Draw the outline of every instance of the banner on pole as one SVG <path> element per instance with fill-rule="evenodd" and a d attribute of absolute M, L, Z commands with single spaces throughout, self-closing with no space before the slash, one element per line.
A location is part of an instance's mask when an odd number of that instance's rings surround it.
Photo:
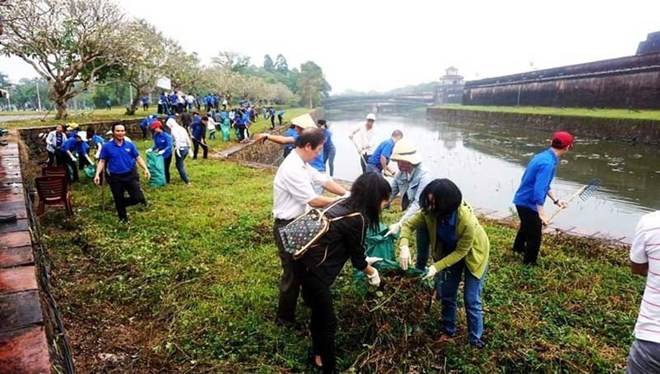
<path fill-rule="evenodd" d="M 167 90 L 171 90 L 171 81 L 170 79 L 165 77 L 162 77 L 158 79 L 156 83 L 156 87 L 162 89 Z"/>

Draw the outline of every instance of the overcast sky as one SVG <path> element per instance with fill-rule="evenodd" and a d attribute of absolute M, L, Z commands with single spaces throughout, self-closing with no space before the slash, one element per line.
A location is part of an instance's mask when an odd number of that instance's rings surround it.
<path fill-rule="evenodd" d="M 468 80 L 618 57 L 633 55 L 639 42 L 645 39 L 648 33 L 660 30 L 660 1 L 582 1 L 578 0 L 530 1 L 425 1 L 411 0 L 399 1 L 343 0 L 327 1 L 257 0 L 238 2 L 192 0 L 171 2 L 159 0 L 117 0 L 129 15 L 145 19 L 154 24 L 168 36 L 178 40 L 188 52 L 197 51 L 205 64 L 221 50 L 237 52 L 251 56 L 252 63 L 262 66 L 264 54 L 270 54 L 274 59 L 280 52 L 286 57 L 291 69 L 310 59 L 321 66 L 335 94 L 351 89 L 383 91 L 410 84 L 415 84 L 437 80 L 448 66 L 455 66 Z M 29 66 L 20 60 L 0 58 L 0 69 L 14 81 L 36 75 Z"/>

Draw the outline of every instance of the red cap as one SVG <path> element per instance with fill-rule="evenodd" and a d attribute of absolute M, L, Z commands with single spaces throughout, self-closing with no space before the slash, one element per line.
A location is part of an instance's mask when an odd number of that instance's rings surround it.
<path fill-rule="evenodd" d="M 158 120 L 157 120 L 153 122 L 152 123 L 150 126 L 152 130 L 155 130 L 157 128 L 161 128 L 163 127 L 161 122 Z"/>
<path fill-rule="evenodd" d="M 570 133 L 563 131 L 559 131 L 554 134 L 552 139 L 551 146 L 555 148 L 564 148 L 568 146 L 572 146 L 574 141 L 573 137 Z"/>

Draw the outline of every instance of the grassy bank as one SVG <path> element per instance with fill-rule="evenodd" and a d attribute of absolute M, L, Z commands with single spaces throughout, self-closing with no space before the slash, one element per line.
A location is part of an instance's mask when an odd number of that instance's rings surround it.
<path fill-rule="evenodd" d="M 185 188 L 172 166 L 173 184 L 157 190 L 142 186 L 151 205 L 150 209 L 129 208 L 130 224 L 119 224 L 107 190 L 105 212 L 101 208 L 101 190 L 86 180 L 73 186 L 75 217 L 67 218 L 60 212 L 48 212 L 44 225 L 44 239 L 49 249 L 54 289 L 70 335 L 78 372 L 251 372 L 270 373 L 311 371 L 305 362 L 310 339 L 307 332 L 288 331 L 274 324 L 280 266 L 271 235 L 272 173 L 226 162 L 188 159 L 187 168 L 194 187 Z M 439 303 L 435 303 L 428 316 L 423 314 L 418 301 L 425 298 L 417 282 L 384 275 L 387 285 L 381 293 L 366 292 L 354 282 L 348 265 L 333 287 L 339 326 L 338 339 L 340 367 L 358 372 L 527 372 L 614 372 L 623 369 L 643 288 L 643 279 L 630 275 L 625 252 L 604 248 L 592 242 L 555 238 L 545 238 L 540 268 L 524 268 L 510 251 L 514 230 L 499 224 L 485 223 L 493 248 L 484 295 L 486 349 L 478 351 L 467 348 L 465 313 L 460 312 L 458 338 L 438 343 Z M 300 303 L 299 321 L 307 321 L 309 311 Z M 386 213 L 386 222 L 393 222 L 393 212 Z M 143 150 L 150 142 L 136 142 Z M 101 354 L 114 354 L 112 360 Z"/>
<path fill-rule="evenodd" d="M 497 106 L 458 105 L 457 105 L 441 105 L 436 107 L 441 108 L 461 110 L 508 113 L 528 114 L 537 115 L 567 116 L 590 117 L 603 118 L 624 119 L 660 120 L 660 110 L 647 110 L 631 111 L 627 109 L 584 108 L 563 108 L 551 107 Z"/>

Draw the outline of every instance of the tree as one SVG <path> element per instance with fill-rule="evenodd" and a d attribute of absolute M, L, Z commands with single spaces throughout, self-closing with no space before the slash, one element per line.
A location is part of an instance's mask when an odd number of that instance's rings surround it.
<path fill-rule="evenodd" d="M 276 61 L 274 66 L 276 71 L 282 74 L 286 75 L 288 72 L 288 64 L 286 59 L 282 54 L 278 54 Z"/>
<path fill-rule="evenodd" d="M 242 55 L 236 52 L 224 51 L 220 51 L 218 55 L 212 59 L 212 63 L 218 65 L 223 68 L 236 72 L 242 72 L 248 68 L 250 64 L 250 56 Z"/>
<path fill-rule="evenodd" d="M 66 117 L 68 101 L 94 84 L 113 74 L 117 74 L 120 52 L 128 47 L 131 39 L 124 35 L 126 29 L 121 27 L 125 17 L 116 4 L 108 0 L 32 0 L 15 2 L 12 7 L 12 19 L 5 23 L 5 37 L 0 40 L 1 52 L 6 55 L 18 56 L 33 67 L 38 74 L 48 81 L 50 88 L 50 97 L 57 106 L 56 120 Z"/>
<path fill-rule="evenodd" d="M 309 60 L 301 65 L 300 73 L 297 80 L 297 84 L 303 100 L 311 108 L 319 104 L 322 97 L 327 95 L 327 93 L 332 89 L 325 79 L 321 67 Z"/>
<path fill-rule="evenodd" d="M 129 47 L 123 51 L 123 61 L 122 78 L 135 88 L 136 92 L 126 114 L 134 115 L 140 99 L 154 90 L 157 79 L 164 76 L 169 77 L 173 82 L 175 88 L 189 88 L 196 79 L 194 74 L 197 70 L 198 59 L 187 54 L 175 41 L 166 39 L 155 27 L 144 20 L 135 20 L 126 24 L 132 31 L 131 36 L 133 41 Z"/>
<path fill-rule="evenodd" d="M 271 72 L 275 69 L 273 60 L 272 59 L 269 54 L 266 54 L 264 57 L 263 67 L 265 71 Z"/>

